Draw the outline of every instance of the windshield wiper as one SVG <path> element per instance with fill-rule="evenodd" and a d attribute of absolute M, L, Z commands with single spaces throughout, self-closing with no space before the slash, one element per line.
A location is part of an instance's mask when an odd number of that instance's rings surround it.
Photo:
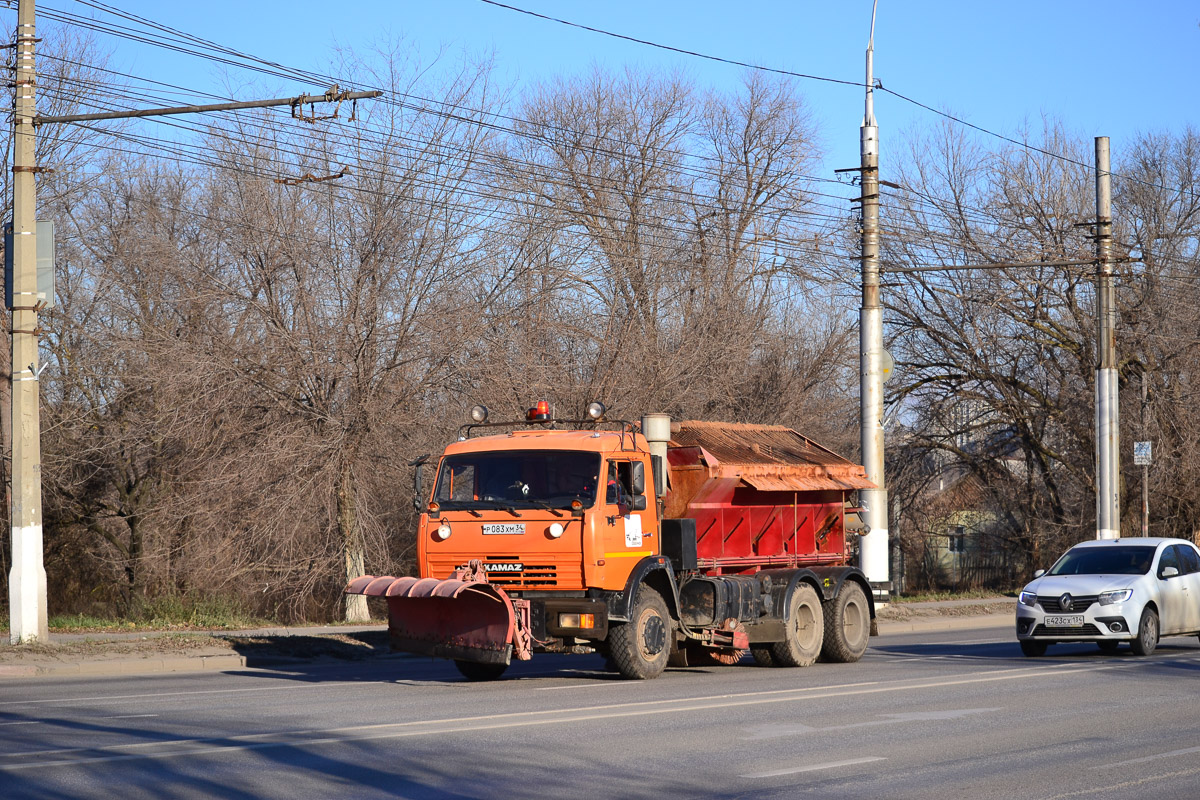
<path fill-rule="evenodd" d="M 515 517 L 520 518 L 521 516 L 513 506 L 504 503 L 500 501 L 490 500 L 477 500 L 472 503 L 482 507 L 506 511 Z"/>
<path fill-rule="evenodd" d="M 561 510 L 551 505 L 547 502 L 539 499 L 528 499 L 525 501 L 538 507 L 549 511 L 558 517 L 564 516 Z"/>

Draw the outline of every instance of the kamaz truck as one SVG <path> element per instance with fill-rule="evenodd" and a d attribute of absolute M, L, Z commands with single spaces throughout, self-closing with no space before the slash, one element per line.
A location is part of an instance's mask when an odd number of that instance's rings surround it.
<path fill-rule="evenodd" d="M 863 468 L 783 426 L 672 420 L 663 414 L 644 415 L 639 423 L 607 419 L 603 405 L 593 402 L 582 420 L 556 420 L 543 400 L 518 421 L 492 423 L 481 405 L 437 461 L 431 487 L 423 486 L 423 458 L 415 470 L 418 577 L 363 576 L 351 582 L 345 592 L 386 598 L 392 649 L 452 659 L 468 680 L 499 679 L 513 659 L 526 660 L 541 652 L 599 652 L 627 679 L 656 678 L 669 665 L 734 664 L 749 651 L 758 664 L 801 668 L 817 661 L 856 662 L 866 649 L 876 612 L 866 575 L 847 562 L 847 538 L 854 535 L 857 489 L 872 488 Z"/>

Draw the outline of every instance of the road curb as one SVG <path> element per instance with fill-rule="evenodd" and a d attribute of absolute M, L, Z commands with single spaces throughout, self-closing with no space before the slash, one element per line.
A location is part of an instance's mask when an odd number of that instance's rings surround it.
<path fill-rule="evenodd" d="M 177 656 L 129 659 L 109 659 L 90 661 L 0 665 L 0 678 L 53 677 L 84 677 L 215 671 L 247 668 L 246 657 L 234 653 L 202 656 Z"/>

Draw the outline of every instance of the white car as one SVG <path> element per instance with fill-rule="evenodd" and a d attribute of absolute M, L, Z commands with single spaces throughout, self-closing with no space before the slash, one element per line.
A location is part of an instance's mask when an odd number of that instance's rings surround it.
<path fill-rule="evenodd" d="M 1016 632 L 1023 653 L 1027 656 L 1043 656 L 1050 643 L 1091 641 L 1109 653 L 1126 641 L 1136 655 L 1148 655 L 1154 650 L 1161 636 L 1200 634 L 1200 549 L 1190 542 L 1171 538 L 1127 538 L 1084 542 L 1069 549 L 1048 571 L 1035 573 L 1035 578 L 1020 593 L 1016 610 Z"/>

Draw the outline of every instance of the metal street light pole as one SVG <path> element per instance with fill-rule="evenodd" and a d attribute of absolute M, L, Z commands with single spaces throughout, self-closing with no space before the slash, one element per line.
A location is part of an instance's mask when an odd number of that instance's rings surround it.
<path fill-rule="evenodd" d="M 1113 290 L 1110 151 L 1108 137 L 1095 137 L 1097 288 L 1098 314 L 1097 334 L 1096 415 L 1095 421 L 1097 506 L 1096 539 L 1114 539 L 1120 537 L 1121 527 L 1119 512 L 1119 462 L 1118 377 L 1115 340 L 1115 323 L 1116 313 Z"/>

